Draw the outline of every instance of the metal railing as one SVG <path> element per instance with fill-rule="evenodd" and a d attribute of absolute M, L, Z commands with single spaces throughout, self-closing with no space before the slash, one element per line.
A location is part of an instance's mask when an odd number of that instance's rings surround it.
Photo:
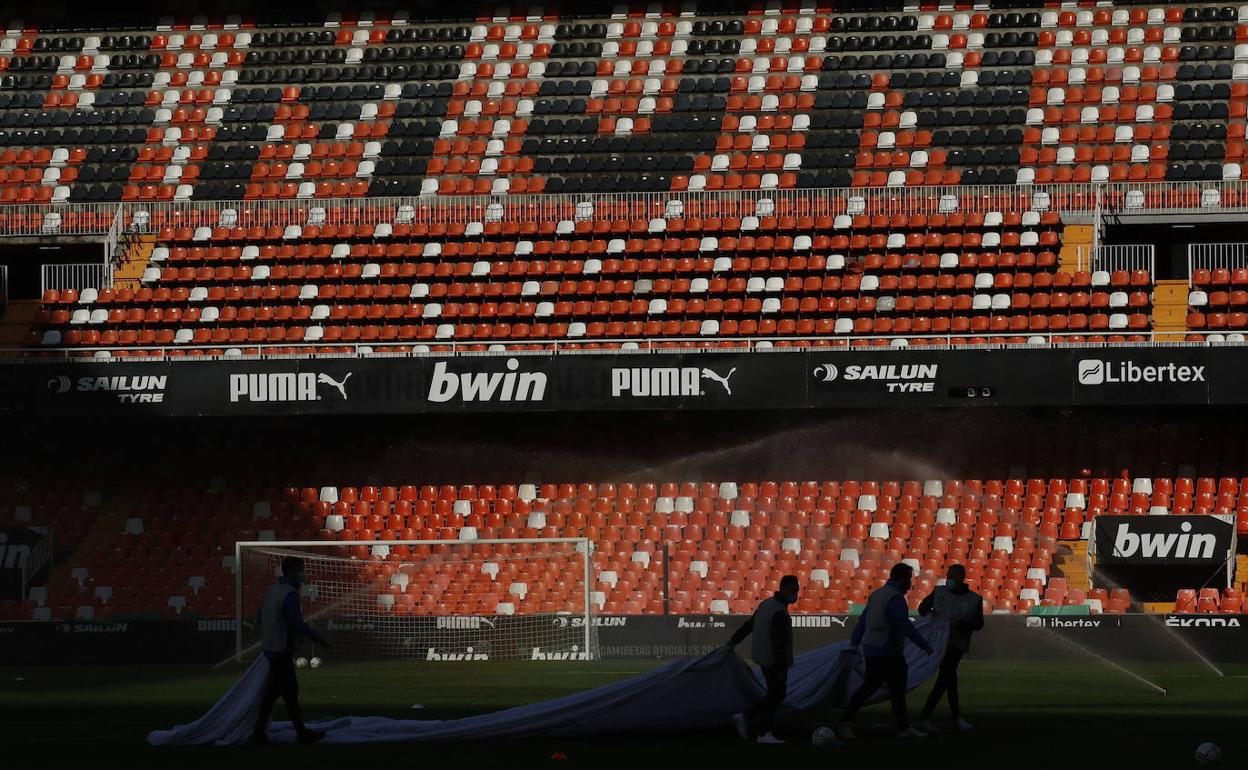
<path fill-rule="evenodd" d="M 373 344 L 319 344 L 307 343 L 235 345 L 176 344 L 157 346 L 48 348 L 41 350 L 25 348 L 0 348 L 0 361 L 37 363 L 53 361 L 121 363 L 198 357 L 209 360 L 333 358 L 415 358 L 434 357 L 587 355 L 624 353 L 659 355 L 695 351 L 715 353 L 768 352 L 815 348 L 832 353 L 863 353 L 907 350 L 1095 348 L 1124 347 L 1199 347 L 1242 346 L 1248 344 L 1244 332 L 1205 334 L 1203 340 L 1176 340 L 1171 338 L 1184 333 L 1118 329 L 1091 331 L 1079 336 L 1067 333 L 961 334 L 870 336 L 825 336 L 732 338 L 684 337 L 633 339 L 490 341 L 409 343 L 403 342 L 381 342 Z M 1105 338 L 1099 342 L 1085 339 L 1093 335 Z"/>
<path fill-rule="evenodd" d="M 1087 215 L 1098 220 L 1104 215 L 1175 213 L 1248 212 L 1248 181 L 1077 184 L 882 187 L 585 194 L 535 194 L 484 196 L 420 196 L 384 198 L 292 199 L 224 201 L 27 204 L 0 206 L 0 235 L 109 235 L 119 217 L 123 229 L 141 233 L 155 233 L 166 227 L 307 225 L 311 223 L 369 225 L 395 222 L 428 225 L 503 222 L 517 223 L 652 218 L 775 216 L 900 215 L 1040 211 Z"/>
<path fill-rule="evenodd" d="M 46 264 L 41 267 L 41 291 L 56 290 L 60 291 L 74 289 L 72 290 L 111 288 L 113 284 L 113 266 L 108 263 L 71 263 L 67 264 Z"/>
<path fill-rule="evenodd" d="M 613 221 L 656 218 L 813 217 L 847 215 L 890 216 L 901 215 L 1040 211 L 1077 212 L 1096 215 L 1099 195 L 1106 210 L 1127 211 L 1136 208 L 1158 210 L 1200 210 L 1204 189 L 1176 183 L 1131 188 L 1108 185 L 1073 184 L 1034 186 L 1005 185 L 856 188 L 826 188 L 646 193 L 562 194 L 333 199 L 299 199 L 178 203 L 128 204 L 127 227 L 148 233 L 179 226 L 275 226 L 315 224 L 371 225 L 393 223 L 433 225 L 502 222 Z M 1241 195 L 1219 192 L 1219 200 L 1240 201 Z M 1244 187 L 1243 209 L 1248 211 L 1248 186 Z"/>
<path fill-rule="evenodd" d="M 1193 285 L 1193 277 L 1196 270 L 1234 269 L 1248 267 L 1248 243 L 1193 243 L 1188 245 L 1188 266 L 1189 286 Z"/>
<path fill-rule="evenodd" d="M 117 202 L 98 203 L 34 204 L 0 205 L 0 236 L 97 236 L 106 234 L 121 205 Z"/>
<path fill-rule="evenodd" d="M 124 229 L 125 215 L 125 206 L 117 205 L 115 214 L 107 232 L 104 245 L 105 261 L 110 264 L 116 264 L 119 244 Z"/>
<path fill-rule="evenodd" d="M 1076 247 L 1076 266 L 1079 271 L 1104 271 L 1108 272 L 1146 270 L 1150 276 L 1155 276 L 1155 247 L 1151 244 L 1115 244 L 1096 247 L 1083 245 Z"/>

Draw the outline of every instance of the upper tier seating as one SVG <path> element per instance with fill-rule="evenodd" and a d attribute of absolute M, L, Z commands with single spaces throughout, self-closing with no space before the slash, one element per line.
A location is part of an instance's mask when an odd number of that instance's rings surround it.
<path fill-rule="evenodd" d="M 855 12 L 827 0 L 758 3 L 734 16 L 712 7 L 633 5 L 593 18 L 527 12 L 437 23 L 381 12 L 276 28 L 264 21 L 180 19 L 138 28 L 61 32 L 11 22 L 0 41 L 0 203 L 26 203 L 439 195 L 784 189 L 814 187 L 1238 180 L 1243 178 L 1248 97 L 1248 7 L 1164 4 L 991 10 L 917 4 L 910 10 Z"/>
<path fill-rule="evenodd" d="M 1029 335 L 1049 333 L 1099 339 L 1138 340 L 1150 328 L 1151 278 L 1147 271 L 1058 272 L 1059 219 L 1056 213 L 1014 209 L 962 214 L 956 204 L 938 214 L 789 216 L 760 200 L 754 209 L 770 215 L 701 216 L 692 204 L 656 217 L 519 222 L 499 219 L 447 225 L 412 223 L 410 210 L 380 224 L 352 224 L 347 211 L 316 209 L 298 224 L 242 225 L 232 209 L 200 225 L 162 228 L 138 288 L 47 291 L 31 345 L 109 347 L 158 346 L 199 353 L 277 344 L 326 351 L 344 343 L 407 349 L 446 343 L 528 345 L 554 341 L 618 346 L 640 338 L 688 338 L 715 345 L 742 337 L 876 337 L 872 344 L 922 343 L 924 335 L 960 334 L 972 342 L 994 337 L 1026 341 Z"/>

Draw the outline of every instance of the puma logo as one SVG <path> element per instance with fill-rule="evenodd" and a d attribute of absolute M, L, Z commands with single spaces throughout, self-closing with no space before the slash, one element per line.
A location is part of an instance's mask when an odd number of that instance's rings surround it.
<path fill-rule="evenodd" d="M 328 385 L 336 389 L 341 394 L 343 401 L 348 400 L 345 388 L 346 383 L 352 375 L 352 373 L 347 373 L 340 382 L 335 380 L 324 372 L 317 375 L 317 383 Z"/>
<path fill-rule="evenodd" d="M 708 379 L 718 382 L 725 390 L 729 396 L 733 395 L 729 381 L 731 377 L 736 371 L 736 367 L 732 367 L 725 376 L 721 377 L 709 368 L 703 368 L 701 371 L 701 378 Z"/>

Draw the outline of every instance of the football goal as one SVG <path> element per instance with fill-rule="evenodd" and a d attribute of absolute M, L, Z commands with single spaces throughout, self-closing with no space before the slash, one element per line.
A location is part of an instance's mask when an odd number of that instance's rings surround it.
<path fill-rule="evenodd" d="M 281 574 L 282 559 L 293 555 L 305 560 L 306 582 L 302 588 L 303 616 L 333 644 L 335 660 L 404 660 L 434 662 L 490 660 L 589 660 L 597 657 L 593 617 L 595 602 L 592 541 L 585 538 L 538 538 L 534 539 L 242 542 L 236 543 L 236 658 L 257 651 L 260 637 L 256 621 L 264 592 Z"/>

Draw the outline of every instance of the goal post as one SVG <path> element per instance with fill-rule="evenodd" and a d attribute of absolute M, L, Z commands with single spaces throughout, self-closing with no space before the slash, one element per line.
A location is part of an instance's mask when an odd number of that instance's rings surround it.
<path fill-rule="evenodd" d="M 520 538 L 467 540 L 251 541 L 235 543 L 236 661 L 259 649 L 258 613 L 264 593 L 280 576 L 282 559 L 292 555 L 304 559 L 306 579 L 301 592 L 304 618 L 333 644 L 335 658 L 357 660 L 455 661 L 460 660 L 589 660 L 598 657 L 593 614 L 604 596 L 594 591 L 593 542 L 587 538 Z"/>

